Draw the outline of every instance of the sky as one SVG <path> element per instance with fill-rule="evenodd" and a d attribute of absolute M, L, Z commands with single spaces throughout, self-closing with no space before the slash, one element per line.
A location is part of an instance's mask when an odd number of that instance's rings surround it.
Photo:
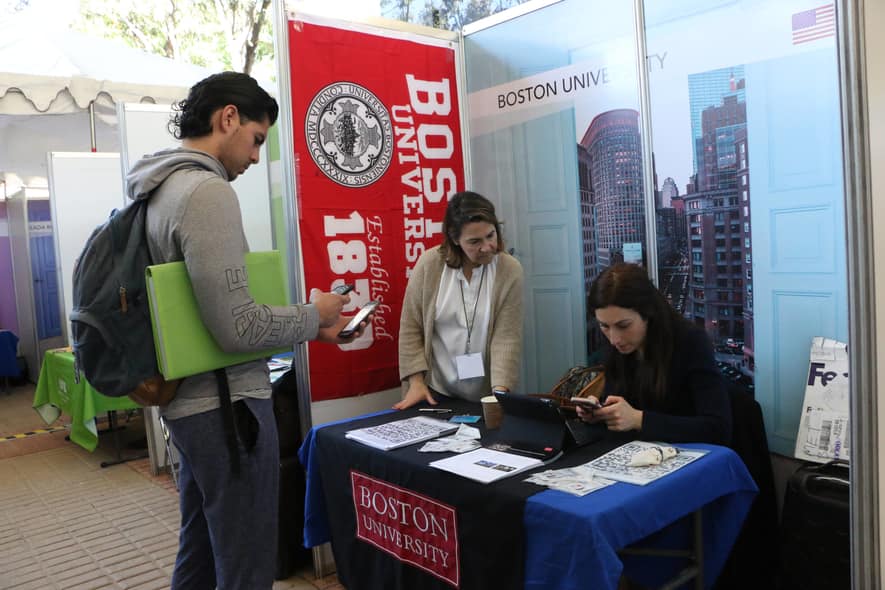
<path fill-rule="evenodd" d="M 26 1 L 28 5 L 17 13 L 17 17 L 40 21 L 40 30 L 45 31 L 50 39 L 53 32 L 67 30 L 79 18 L 81 7 L 81 0 L 0 0 L 0 17 L 9 12 L 22 1 Z M 350 19 L 371 16 L 380 16 L 380 0 L 286 0 L 286 5 L 289 10 L 298 10 L 341 19 Z M 274 63 L 260 62 L 255 64 L 252 74 L 260 79 L 272 79 L 277 71 Z M 169 0 L 138 0 L 141 6 L 166 5 Z"/>
<path fill-rule="evenodd" d="M 21 14 L 42 20 L 49 31 L 67 28 L 76 18 L 80 9 L 80 0 L 28 0 L 28 6 L 21 10 Z M 17 0 L 2 0 L 3 12 L 18 4 Z"/>
<path fill-rule="evenodd" d="M 313 11 L 319 13 L 336 15 L 340 17 L 371 16 L 380 16 L 380 0 L 287 0 L 287 6 L 291 9 L 299 9 L 309 12 Z"/>
<path fill-rule="evenodd" d="M 343 17 L 366 16 L 380 16 L 380 0 L 286 0 L 287 8 L 320 13 Z M 28 5 L 22 12 L 44 19 L 49 27 L 66 27 L 77 18 L 80 8 L 80 0 L 28 0 Z M 21 0 L 0 0 L 0 6 L 7 10 L 11 6 L 15 6 Z M 169 0 L 141 0 L 140 4 L 166 4 Z"/>

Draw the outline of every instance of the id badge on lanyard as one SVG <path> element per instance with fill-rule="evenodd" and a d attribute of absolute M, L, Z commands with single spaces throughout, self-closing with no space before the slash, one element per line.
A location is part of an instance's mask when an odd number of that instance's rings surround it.
<path fill-rule="evenodd" d="M 484 376 L 484 370 L 482 354 L 477 352 L 459 355 L 455 358 L 458 376 L 459 380 L 469 379 Z"/>

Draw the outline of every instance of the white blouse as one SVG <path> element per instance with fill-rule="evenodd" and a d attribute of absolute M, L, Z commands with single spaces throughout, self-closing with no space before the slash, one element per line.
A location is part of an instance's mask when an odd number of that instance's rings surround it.
<path fill-rule="evenodd" d="M 444 266 L 437 295 L 432 342 L 431 381 L 428 385 L 434 390 L 447 395 L 477 401 L 489 393 L 484 385 L 488 379 L 489 368 L 485 360 L 493 288 L 496 274 L 498 257 L 495 256 L 490 264 L 473 269 L 471 278 L 468 282 L 462 270 Z M 482 354 L 485 376 L 459 380 L 455 358 L 466 353 L 469 333 L 469 352 Z"/>

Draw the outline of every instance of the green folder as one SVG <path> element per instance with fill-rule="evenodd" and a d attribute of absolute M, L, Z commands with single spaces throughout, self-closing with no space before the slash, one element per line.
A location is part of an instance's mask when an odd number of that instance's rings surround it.
<path fill-rule="evenodd" d="M 202 321 L 198 306 L 184 261 L 150 266 L 146 268 L 146 280 L 157 359 L 160 371 L 167 380 L 176 379 L 268 357 L 278 353 L 291 351 L 291 347 L 259 350 L 241 353 L 225 353 L 218 345 Z M 279 251 L 248 252 L 245 257 L 250 294 L 257 303 L 278 306 L 286 305 L 285 280 Z"/>

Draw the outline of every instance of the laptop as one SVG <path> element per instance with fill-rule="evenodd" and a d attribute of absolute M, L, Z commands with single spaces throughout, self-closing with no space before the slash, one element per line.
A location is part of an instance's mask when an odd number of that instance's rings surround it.
<path fill-rule="evenodd" d="M 508 452 L 514 452 L 547 460 L 557 456 L 567 449 L 592 443 L 602 439 L 606 433 L 604 425 L 593 425 L 585 423 L 577 418 L 567 418 L 561 411 L 557 402 L 551 399 L 536 397 L 513 393 L 494 392 L 504 412 L 504 419 L 498 437 L 498 444 L 507 448 Z"/>

